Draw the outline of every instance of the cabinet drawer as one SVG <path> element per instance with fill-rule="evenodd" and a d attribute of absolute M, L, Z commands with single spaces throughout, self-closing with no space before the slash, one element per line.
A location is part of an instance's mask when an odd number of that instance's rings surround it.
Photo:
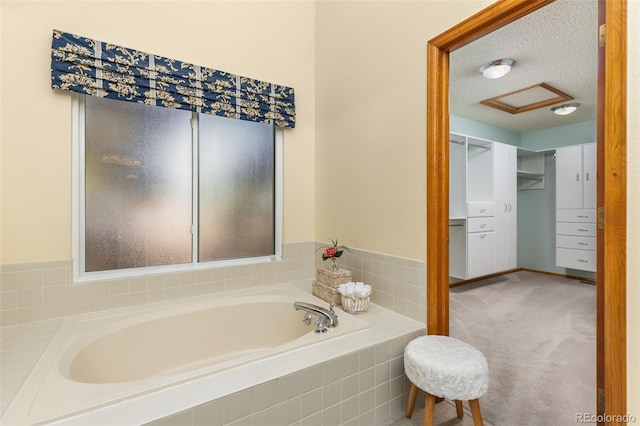
<path fill-rule="evenodd" d="M 556 220 L 559 222 L 569 222 L 592 223 L 596 223 L 596 210 L 556 210 Z"/>
<path fill-rule="evenodd" d="M 495 272 L 495 232 L 484 232 L 482 233 L 474 233 L 468 235 L 467 278 L 473 278 L 479 276 L 487 275 Z"/>
<path fill-rule="evenodd" d="M 580 270 L 595 272 L 596 268 L 596 251 L 577 250 L 558 248 L 556 250 L 556 260 L 557 266 Z"/>
<path fill-rule="evenodd" d="M 578 223 L 568 223 L 560 222 L 556 224 L 556 233 L 559 235 L 582 236 L 589 237 L 595 237 L 596 233 L 596 224 Z"/>
<path fill-rule="evenodd" d="M 477 217 L 468 219 L 468 227 L 467 232 L 472 233 L 476 232 L 480 232 L 495 231 L 495 217 Z"/>
<path fill-rule="evenodd" d="M 495 216 L 495 207 L 493 203 L 468 203 L 468 217 L 486 217 Z"/>
<path fill-rule="evenodd" d="M 559 248 L 577 249 L 584 250 L 596 250 L 596 237 L 582 237 L 562 235 L 558 235 L 556 240 L 558 249 Z"/>

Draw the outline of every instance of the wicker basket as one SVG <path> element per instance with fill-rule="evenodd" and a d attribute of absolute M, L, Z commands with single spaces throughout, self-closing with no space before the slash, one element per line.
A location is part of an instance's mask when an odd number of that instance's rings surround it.
<path fill-rule="evenodd" d="M 352 314 L 357 314 L 366 312 L 369 308 L 370 296 L 363 298 L 354 298 L 340 294 L 341 300 L 342 309 L 346 312 Z"/>

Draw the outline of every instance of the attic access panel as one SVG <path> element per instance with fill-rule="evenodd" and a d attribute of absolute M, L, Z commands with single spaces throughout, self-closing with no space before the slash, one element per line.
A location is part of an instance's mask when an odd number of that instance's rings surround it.
<path fill-rule="evenodd" d="M 501 110 L 512 114 L 516 114 L 540 108 L 574 99 L 574 98 L 551 86 L 545 83 L 539 83 L 534 85 L 481 101 L 481 104 Z"/>

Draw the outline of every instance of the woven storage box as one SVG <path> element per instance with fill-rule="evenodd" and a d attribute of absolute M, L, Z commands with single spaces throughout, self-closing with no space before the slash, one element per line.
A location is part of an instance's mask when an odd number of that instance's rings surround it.
<path fill-rule="evenodd" d="M 317 297 L 329 303 L 331 303 L 335 306 L 340 306 L 341 302 L 340 296 L 341 296 L 337 289 L 317 281 L 318 280 L 314 280 L 312 287 L 312 294 Z"/>
<path fill-rule="evenodd" d="M 341 284 L 346 283 L 352 281 L 352 272 L 348 270 L 343 269 L 339 269 L 335 271 L 330 270 L 326 268 L 317 268 L 317 281 L 334 288 L 336 288 Z"/>
<path fill-rule="evenodd" d="M 363 298 L 353 298 L 348 296 L 340 295 L 342 307 L 343 310 L 348 313 L 355 314 L 366 312 L 368 310 L 370 301 L 370 296 Z"/>

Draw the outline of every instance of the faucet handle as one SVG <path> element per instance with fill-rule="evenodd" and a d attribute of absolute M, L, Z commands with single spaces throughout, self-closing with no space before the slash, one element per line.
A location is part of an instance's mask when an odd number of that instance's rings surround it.
<path fill-rule="evenodd" d="M 335 314 L 334 308 L 334 304 L 332 303 L 330 303 L 329 310 L 332 314 Z"/>
<path fill-rule="evenodd" d="M 325 325 L 324 321 L 320 318 L 318 317 L 316 320 L 315 325 L 316 323 L 316 329 L 313 331 L 318 334 L 326 333 L 328 330 Z"/>

